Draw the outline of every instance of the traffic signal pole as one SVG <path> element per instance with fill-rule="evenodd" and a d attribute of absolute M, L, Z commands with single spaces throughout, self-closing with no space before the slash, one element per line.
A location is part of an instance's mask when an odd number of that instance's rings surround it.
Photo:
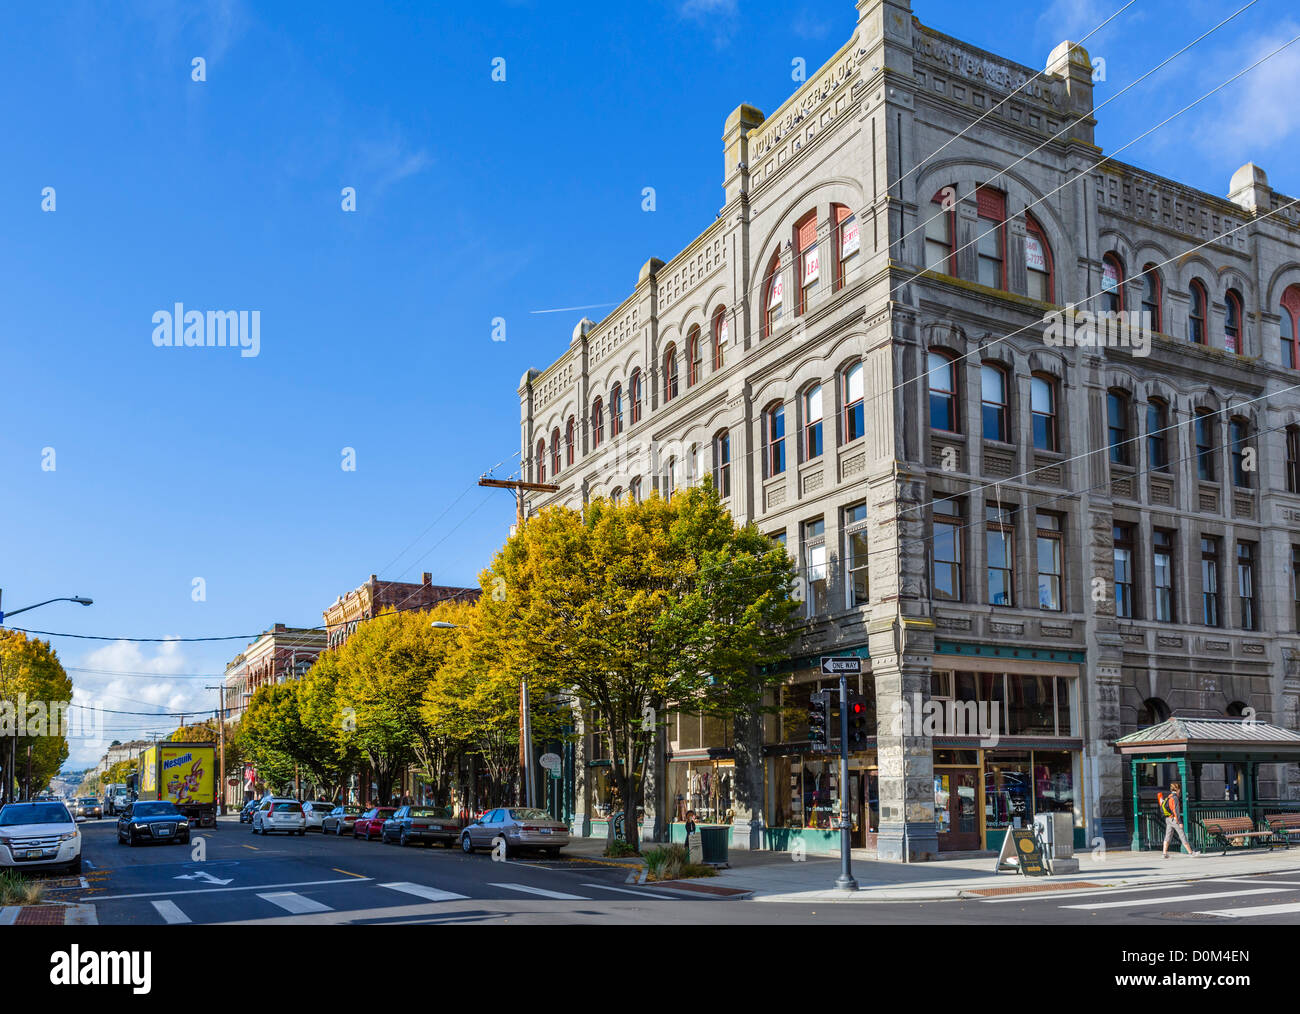
<path fill-rule="evenodd" d="M 841 673 L 839 681 L 840 723 L 840 766 L 839 787 L 841 842 L 841 872 L 836 881 L 836 889 L 855 892 L 859 887 L 851 872 L 851 812 L 848 797 L 849 787 L 848 762 L 849 738 L 849 710 L 847 676 Z"/>

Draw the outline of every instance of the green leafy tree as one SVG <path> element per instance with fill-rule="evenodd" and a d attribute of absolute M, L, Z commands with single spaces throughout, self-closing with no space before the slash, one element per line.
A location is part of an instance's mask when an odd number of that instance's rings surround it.
<path fill-rule="evenodd" d="M 633 815 L 642 801 L 643 774 L 659 723 L 667 711 L 684 710 L 728 717 L 762 709 L 764 688 L 779 677 L 759 675 L 759 664 L 781 656 L 790 644 L 796 610 L 793 567 L 786 553 L 750 525 L 738 528 L 708 483 L 681 492 L 668 503 L 655 494 L 642 503 L 596 500 L 579 513 L 562 507 L 549 508 L 525 524 L 497 555 L 490 570 L 483 574 L 483 623 L 504 667 L 517 679 L 526 674 L 535 693 L 548 690 L 558 698 L 573 694 L 591 713 L 599 733 L 606 738 L 619 797 Z M 637 847 L 637 821 L 625 821 L 629 845 Z"/>
<path fill-rule="evenodd" d="M 44 786 L 58 771 L 69 755 L 65 721 L 72 721 L 72 715 L 64 709 L 72 698 L 72 684 L 49 643 L 32 638 L 19 631 L 2 630 L 0 634 L 0 766 L 3 770 L 0 791 L 5 798 L 14 798 L 26 782 L 30 756 L 30 788 Z"/>

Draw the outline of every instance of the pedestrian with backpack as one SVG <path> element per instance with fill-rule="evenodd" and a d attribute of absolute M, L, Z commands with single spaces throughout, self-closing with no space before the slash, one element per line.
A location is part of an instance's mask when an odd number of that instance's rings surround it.
<path fill-rule="evenodd" d="M 1160 806 L 1166 822 L 1166 827 L 1163 845 L 1163 859 L 1169 858 L 1169 844 L 1176 833 L 1184 850 L 1191 855 L 1201 854 L 1194 851 L 1189 844 L 1182 825 L 1181 798 L 1181 785 L 1175 781 L 1170 784 L 1169 793 L 1160 797 Z"/>

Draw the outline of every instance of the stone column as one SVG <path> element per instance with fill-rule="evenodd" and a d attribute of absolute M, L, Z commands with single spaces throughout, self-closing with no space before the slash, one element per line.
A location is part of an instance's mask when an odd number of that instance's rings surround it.
<path fill-rule="evenodd" d="M 734 723 L 735 769 L 733 795 L 733 819 L 731 847 L 740 850 L 758 850 L 763 848 L 763 832 L 765 825 L 764 798 L 764 776 L 762 746 L 762 714 L 757 712 L 746 712 L 735 715 Z"/>
<path fill-rule="evenodd" d="M 574 729 L 574 812 L 572 824 L 572 833 L 578 837 L 589 837 L 591 833 L 590 804 L 590 784 L 587 772 L 587 762 L 590 756 L 589 741 L 582 710 L 579 702 L 574 701 L 572 705 Z"/>

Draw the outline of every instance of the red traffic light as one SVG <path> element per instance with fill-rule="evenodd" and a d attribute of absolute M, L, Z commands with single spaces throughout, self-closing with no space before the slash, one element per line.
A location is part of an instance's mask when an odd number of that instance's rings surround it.
<path fill-rule="evenodd" d="M 863 705 L 859 702 L 854 702 L 852 705 L 852 711 L 855 715 L 860 714 L 864 711 Z"/>

